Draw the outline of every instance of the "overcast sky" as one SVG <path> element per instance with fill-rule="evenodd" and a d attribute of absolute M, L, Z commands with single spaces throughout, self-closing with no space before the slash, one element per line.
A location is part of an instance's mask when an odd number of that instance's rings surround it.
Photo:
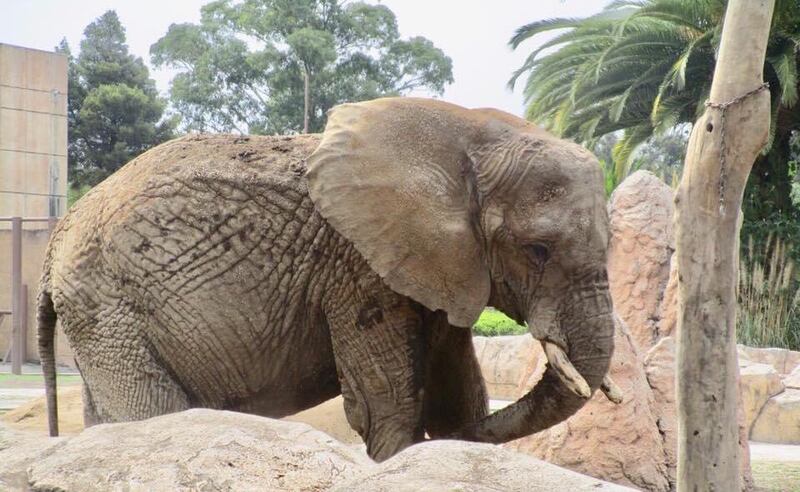
<path fill-rule="evenodd" d="M 523 113 L 523 98 L 519 89 L 512 94 L 505 86 L 512 72 L 521 65 L 528 52 L 540 42 L 539 38 L 528 42 L 514 53 L 506 44 L 516 28 L 534 20 L 555 17 L 582 17 L 598 12 L 608 0 L 382 0 L 369 3 L 382 3 L 395 11 L 402 37 L 420 35 L 429 38 L 453 60 L 455 82 L 447 88 L 443 99 L 469 107 L 496 107 L 517 114 Z M 50 51 L 63 38 L 67 39 L 73 51 L 77 51 L 84 27 L 110 8 L 116 10 L 126 31 L 130 51 L 149 63 L 149 46 L 166 33 L 170 23 L 199 22 L 199 8 L 210 0 L 0 0 L 0 42 Z M 151 70 L 151 75 L 156 81 L 160 91 L 166 94 L 171 73 Z"/>

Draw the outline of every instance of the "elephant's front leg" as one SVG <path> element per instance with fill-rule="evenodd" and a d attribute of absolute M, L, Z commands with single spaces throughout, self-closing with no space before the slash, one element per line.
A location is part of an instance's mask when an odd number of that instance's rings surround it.
<path fill-rule="evenodd" d="M 405 448 L 423 439 L 422 407 L 424 367 L 420 309 L 408 299 L 393 292 L 381 284 L 353 294 L 347 308 L 328 315 L 334 353 L 342 389 L 346 415 L 350 424 L 366 442 L 368 455 L 377 461 L 383 461 Z"/>
<path fill-rule="evenodd" d="M 426 351 L 426 365 L 424 419 L 425 430 L 433 438 L 445 437 L 467 425 L 477 422 L 486 416 L 489 412 L 487 391 L 472 341 L 471 329 L 449 325 L 446 314 L 439 312 L 426 314 L 425 319 Z"/>

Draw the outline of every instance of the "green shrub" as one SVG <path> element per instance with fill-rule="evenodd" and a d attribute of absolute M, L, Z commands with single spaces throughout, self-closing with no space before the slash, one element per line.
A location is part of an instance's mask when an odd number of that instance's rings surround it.
<path fill-rule="evenodd" d="M 737 337 L 739 342 L 749 346 L 800 349 L 800 287 L 795 276 L 795 265 L 790 255 L 791 247 L 770 235 L 762 247 L 755 246 L 752 235 L 740 261 L 737 319 Z"/>
<path fill-rule="evenodd" d="M 74 203 L 76 202 L 85 194 L 91 189 L 91 186 L 85 184 L 75 187 L 71 184 L 68 188 L 67 193 L 68 208 L 71 208 Z"/>
<path fill-rule="evenodd" d="M 518 324 L 498 310 L 491 308 L 486 308 L 483 312 L 477 322 L 473 327 L 473 331 L 474 335 L 487 336 L 516 335 L 523 334 L 528 332 L 527 328 Z"/>

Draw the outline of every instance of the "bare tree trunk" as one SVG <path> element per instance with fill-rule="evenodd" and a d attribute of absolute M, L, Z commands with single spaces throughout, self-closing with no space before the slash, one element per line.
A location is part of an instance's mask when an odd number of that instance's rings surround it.
<path fill-rule="evenodd" d="M 677 364 L 678 440 L 678 491 L 736 491 L 742 489 L 737 422 L 738 372 L 735 338 L 737 263 L 739 240 L 738 220 L 744 188 L 754 160 L 767 140 L 770 121 L 769 93 L 761 81 L 766 47 L 775 0 L 729 0 L 707 111 L 695 123 L 689 143 L 683 176 L 676 195 L 676 235 L 679 278 L 678 297 L 679 306 Z"/>
<path fill-rule="evenodd" d="M 303 133 L 309 133 L 309 123 L 310 101 L 310 76 L 309 72 L 308 67 L 304 65 L 304 108 L 303 129 Z"/>

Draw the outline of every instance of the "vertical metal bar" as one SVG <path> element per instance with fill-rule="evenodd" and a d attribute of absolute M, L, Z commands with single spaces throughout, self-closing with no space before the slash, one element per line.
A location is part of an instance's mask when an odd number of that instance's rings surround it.
<path fill-rule="evenodd" d="M 27 361 L 27 350 L 28 316 L 28 288 L 26 284 L 22 284 L 20 294 L 20 314 L 21 322 L 17 340 L 15 341 L 15 345 L 17 348 L 17 358 L 20 362 L 20 366 Z"/>
<path fill-rule="evenodd" d="M 18 375 L 21 374 L 21 357 L 18 350 L 20 345 L 17 342 L 22 329 L 22 309 L 21 296 L 22 284 L 21 265 L 22 261 L 21 257 L 22 251 L 22 221 L 21 217 L 11 217 L 12 231 L 12 266 L 11 270 L 12 274 L 12 335 L 9 341 L 12 346 L 11 354 L 12 358 L 12 374 Z"/>

